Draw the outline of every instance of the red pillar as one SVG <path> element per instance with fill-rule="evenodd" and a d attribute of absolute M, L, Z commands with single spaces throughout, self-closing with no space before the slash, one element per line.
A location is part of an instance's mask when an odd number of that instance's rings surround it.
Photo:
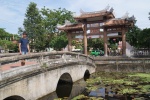
<path fill-rule="evenodd" d="M 104 36 L 103 34 L 104 41 L 104 56 L 108 56 L 107 53 L 107 31 L 105 27 L 104 30 Z"/>
<path fill-rule="evenodd" d="M 123 56 L 126 56 L 126 39 L 125 28 L 122 28 L 122 49 L 123 51 L 122 52 Z"/>
<path fill-rule="evenodd" d="M 72 51 L 72 40 L 71 33 L 69 33 L 67 34 L 68 40 L 68 51 Z"/>
<path fill-rule="evenodd" d="M 88 55 L 87 54 L 87 24 L 85 22 L 84 27 L 83 31 L 84 30 L 83 36 L 84 48 L 84 54 Z"/>

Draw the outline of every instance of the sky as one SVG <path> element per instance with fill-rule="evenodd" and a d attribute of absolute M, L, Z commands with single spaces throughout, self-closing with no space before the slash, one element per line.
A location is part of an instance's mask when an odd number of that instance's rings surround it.
<path fill-rule="evenodd" d="M 99 11 L 105 8 L 109 5 L 109 6 L 114 8 L 114 13 L 116 17 L 117 18 L 121 17 L 126 13 L 128 12 L 130 17 L 131 16 L 134 15 L 137 21 L 136 25 L 140 28 L 142 29 L 146 28 L 150 28 L 150 21 L 148 17 L 149 17 L 150 8 L 149 3 L 150 5 L 150 0 L 0 0 L 0 28 L 4 28 L 5 30 L 6 31 L 13 34 L 17 34 L 18 33 L 18 29 L 19 27 L 23 27 L 23 22 L 25 18 L 25 16 L 26 10 L 30 2 L 34 2 L 36 3 L 39 10 L 45 6 L 47 8 L 52 9 L 65 8 L 70 11 L 75 12 L 76 16 L 80 14 L 80 9 L 81 9 L 86 12 Z"/>

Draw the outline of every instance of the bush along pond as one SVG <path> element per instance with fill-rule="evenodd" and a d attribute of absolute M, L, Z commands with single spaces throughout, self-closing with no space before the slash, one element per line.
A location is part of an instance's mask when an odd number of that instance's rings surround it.
<path fill-rule="evenodd" d="M 86 80 L 86 94 L 85 92 L 71 99 L 72 100 L 150 100 L 150 73 L 133 73 L 115 72 L 97 72 L 93 74 L 92 74 L 89 79 Z M 68 100 L 66 96 L 65 98 L 60 98 L 54 100 Z"/>

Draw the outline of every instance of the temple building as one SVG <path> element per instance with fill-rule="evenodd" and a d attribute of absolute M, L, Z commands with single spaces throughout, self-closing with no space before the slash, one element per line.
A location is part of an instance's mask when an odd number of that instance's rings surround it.
<path fill-rule="evenodd" d="M 123 17 L 119 18 L 115 18 L 113 11 L 115 9 L 111 8 L 109 10 L 109 6 L 106 7 L 106 8 L 100 11 L 90 12 L 85 12 L 82 10 L 80 10 L 80 13 L 82 13 L 78 16 L 74 16 L 74 18 L 76 21 L 76 23 L 71 23 L 67 21 L 66 21 L 64 25 L 61 25 L 57 26 L 58 29 L 67 33 L 68 39 L 68 51 L 71 51 L 72 44 L 71 46 L 72 38 L 72 36 L 77 36 L 81 35 L 83 38 L 84 50 L 84 54 L 87 54 L 87 38 L 93 36 L 97 38 L 103 38 L 104 42 L 104 56 L 108 56 L 107 52 L 108 48 L 108 39 L 111 38 L 120 37 L 122 40 L 122 55 L 125 56 L 126 56 L 126 33 L 129 29 L 129 28 L 133 27 L 135 22 L 135 18 L 134 16 L 130 17 L 129 18 L 127 12 Z"/>

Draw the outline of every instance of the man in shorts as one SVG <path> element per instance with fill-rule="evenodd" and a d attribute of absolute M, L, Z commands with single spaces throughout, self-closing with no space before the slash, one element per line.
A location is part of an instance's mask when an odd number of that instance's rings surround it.
<path fill-rule="evenodd" d="M 22 37 L 19 41 L 19 51 L 21 55 L 26 55 L 24 54 L 30 53 L 29 41 L 27 37 L 27 33 L 25 32 L 23 32 Z M 21 63 L 22 66 L 26 65 L 25 64 L 25 60 L 22 60 Z"/>

